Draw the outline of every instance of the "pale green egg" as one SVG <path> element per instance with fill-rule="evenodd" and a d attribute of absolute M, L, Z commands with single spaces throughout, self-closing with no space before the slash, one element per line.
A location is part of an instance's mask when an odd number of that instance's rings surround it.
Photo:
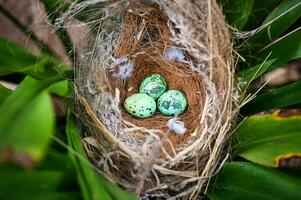
<path fill-rule="evenodd" d="M 159 74 L 152 74 L 144 79 L 141 84 L 140 87 L 140 93 L 143 93 L 148 95 L 152 97 L 156 100 L 157 99 L 166 91 L 167 87 L 166 81 L 165 80 L 163 76 Z"/>
<path fill-rule="evenodd" d="M 154 99 L 148 95 L 140 93 L 137 93 L 127 97 L 124 103 L 124 107 L 127 112 L 133 116 L 140 118 L 146 118 L 151 116 L 155 113 L 156 109 L 156 103 Z"/>
<path fill-rule="evenodd" d="M 175 115 L 184 112 L 187 106 L 187 100 L 185 94 L 178 90 L 169 90 L 162 94 L 158 100 L 158 109 L 162 114 L 167 115 Z"/>

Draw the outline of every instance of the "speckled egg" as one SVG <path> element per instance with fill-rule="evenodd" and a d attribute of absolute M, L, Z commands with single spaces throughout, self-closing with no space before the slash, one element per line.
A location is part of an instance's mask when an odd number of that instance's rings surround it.
<path fill-rule="evenodd" d="M 187 100 L 185 94 L 178 90 L 169 90 L 162 94 L 158 100 L 158 109 L 162 114 L 167 115 L 173 115 L 182 113 L 186 109 L 187 105 Z"/>
<path fill-rule="evenodd" d="M 151 116 L 155 113 L 156 109 L 156 103 L 154 99 L 148 95 L 140 93 L 137 93 L 127 97 L 124 103 L 124 107 L 127 112 L 133 116 L 140 118 L 146 118 Z"/>
<path fill-rule="evenodd" d="M 148 95 L 152 97 L 156 100 L 157 99 L 166 91 L 167 87 L 166 81 L 165 80 L 163 76 L 159 74 L 152 74 L 144 79 L 141 84 L 140 87 L 140 93 L 143 93 Z"/>

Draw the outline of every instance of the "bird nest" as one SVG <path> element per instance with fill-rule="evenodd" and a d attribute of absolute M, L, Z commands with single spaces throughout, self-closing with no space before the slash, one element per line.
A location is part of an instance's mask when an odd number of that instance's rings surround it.
<path fill-rule="evenodd" d="M 232 93 L 233 75 L 230 38 L 221 10 L 215 1 L 163 1 L 159 0 L 147 1 L 130 0 L 132 1 L 116 1 L 103 3 L 98 10 L 99 18 L 93 27 L 94 31 L 90 38 L 90 46 L 82 57 L 77 67 L 75 76 L 76 108 L 80 130 L 86 150 L 92 162 L 111 180 L 141 196 L 149 195 L 170 198 L 196 198 L 225 157 L 222 150 L 226 138 L 229 131 L 233 112 Z M 177 89 L 185 92 L 188 102 L 188 107 L 184 113 L 174 116 L 165 116 L 157 111 L 153 116 L 143 119 L 136 118 L 128 114 L 123 107 L 123 103 L 126 97 L 139 91 L 139 85 L 144 78 L 153 73 L 160 74 L 165 77 L 169 89 Z M 91 1 L 81 3 L 78 7 L 90 6 Z"/>

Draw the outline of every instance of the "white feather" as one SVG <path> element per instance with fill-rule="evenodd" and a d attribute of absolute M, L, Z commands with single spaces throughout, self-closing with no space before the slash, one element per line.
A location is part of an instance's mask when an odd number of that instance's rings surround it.
<path fill-rule="evenodd" d="M 110 70 L 113 74 L 113 76 L 123 80 L 124 79 L 125 79 L 132 76 L 134 69 L 134 63 L 126 57 L 121 57 L 119 58 L 112 58 L 112 62 L 110 66 L 109 67 Z"/>
<path fill-rule="evenodd" d="M 185 126 L 185 123 L 182 121 L 178 120 L 178 118 L 170 118 L 172 119 L 168 120 L 167 126 L 176 133 L 182 135 L 186 133 L 187 129 Z"/>
<path fill-rule="evenodd" d="M 183 62 L 185 61 L 185 57 L 184 52 L 183 50 L 175 47 L 171 47 L 173 48 L 168 48 L 166 52 L 165 53 L 165 58 L 170 61 L 176 61 Z"/>

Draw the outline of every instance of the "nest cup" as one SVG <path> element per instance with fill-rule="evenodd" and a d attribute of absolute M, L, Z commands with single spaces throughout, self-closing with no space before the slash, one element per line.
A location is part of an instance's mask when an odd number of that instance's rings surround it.
<path fill-rule="evenodd" d="M 129 190 L 141 196 L 149 195 L 170 198 L 196 198 L 208 179 L 214 172 L 223 159 L 222 148 L 229 129 L 232 115 L 232 89 L 231 48 L 230 41 L 223 15 L 215 1 L 151 1 L 151 3 L 144 1 L 117 1 L 111 4 L 107 4 L 102 7 L 97 31 L 90 38 L 91 47 L 87 49 L 86 53 L 82 58 L 76 72 L 75 85 L 78 123 L 86 150 L 91 160 L 108 178 Z M 134 118 L 124 110 L 123 103 L 126 97 L 139 91 L 140 84 L 145 77 L 153 73 L 161 74 L 166 80 L 169 89 L 177 89 L 185 93 L 189 104 L 186 111 L 178 116 L 165 116 L 157 111 L 153 116 L 145 119 Z M 185 134 L 178 134 L 167 125 L 174 121 L 179 121 L 184 124 L 186 130 Z"/>

